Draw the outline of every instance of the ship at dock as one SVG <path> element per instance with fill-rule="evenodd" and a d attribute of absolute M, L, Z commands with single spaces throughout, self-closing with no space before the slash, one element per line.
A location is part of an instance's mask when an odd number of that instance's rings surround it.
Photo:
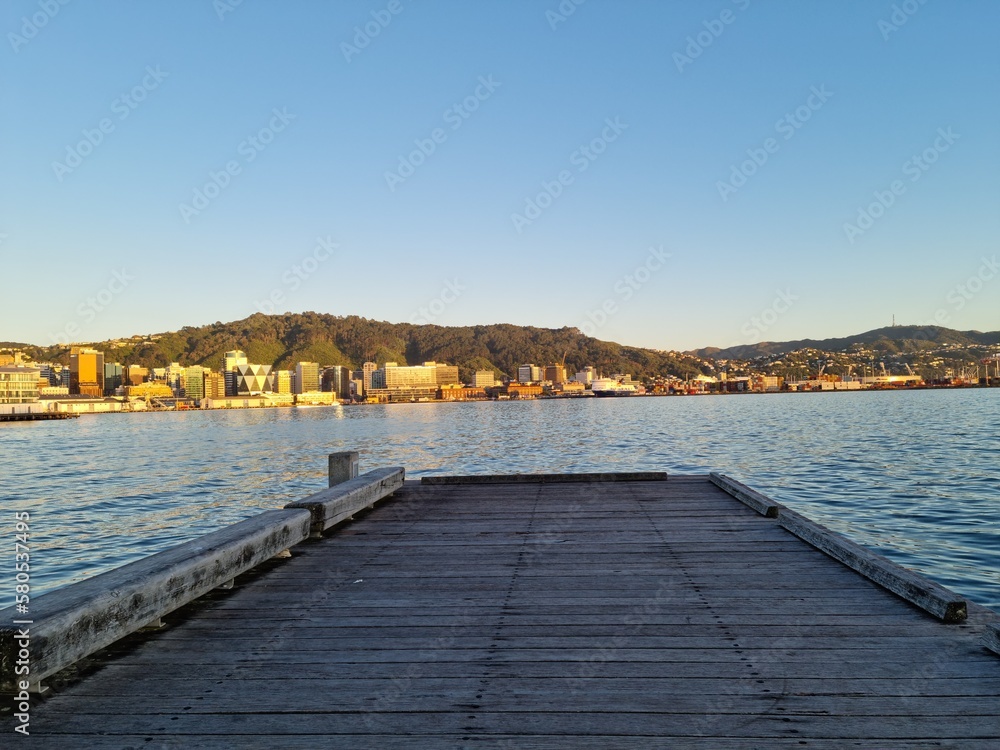
<path fill-rule="evenodd" d="M 599 378 L 594 380 L 592 384 L 592 391 L 594 395 L 600 397 L 627 396 L 636 395 L 639 391 L 637 385 L 630 382 L 623 382 L 623 380 L 616 377 L 609 378 Z"/>

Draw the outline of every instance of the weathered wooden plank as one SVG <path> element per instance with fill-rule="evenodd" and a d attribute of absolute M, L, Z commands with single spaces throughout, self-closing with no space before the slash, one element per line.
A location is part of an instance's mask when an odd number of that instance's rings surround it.
<path fill-rule="evenodd" d="M 565 743 L 578 735 L 604 734 L 626 738 L 638 733 L 661 738 L 661 746 L 673 746 L 664 737 L 741 737 L 809 739 L 815 737 L 848 740 L 868 739 L 867 747 L 882 747 L 882 741 L 936 738 L 940 740 L 1000 740 L 995 713 L 979 716 L 966 716 L 959 722 L 936 716 L 859 716 L 851 717 L 795 714 L 773 710 L 779 703 L 775 699 L 772 710 L 749 717 L 739 713 L 712 715 L 622 711 L 611 705 L 603 712 L 572 712 L 487 711 L 468 706 L 415 712 L 338 712 L 332 701 L 329 711 L 308 713 L 224 713 L 209 715 L 186 712 L 152 715 L 156 723 L 150 731 L 150 715 L 109 713 L 65 715 L 57 725 L 40 717 L 33 720 L 40 732 L 81 733 L 96 725 L 125 734 L 145 732 L 148 738 L 204 734 L 227 735 L 238 734 L 282 736 L 306 735 L 331 739 L 344 734 L 384 733 L 413 735 L 451 733 L 467 737 L 509 733 L 561 735 Z"/>
<path fill-rule="evenodd" d="M 613 472 L 556 474 L 534 473 L 530 474 L 474 475 L 433 475 L 421 477 L 421 484 L 429 485 L 524 484 L 547 483 L 596 483 L 646 481 L 665 481 L 668 477 L 666 472 L 646 471 L 648 472 Z"/>
<path fill-rule="evenodd" d="M 982 637 L 982 644 L 1000 656 L 1000 623 L 995 622 L 988 625 Z"/>
<path fill-rule="evenodd" d="M 368 472 L 355 478 L 337 484 L 302 500 L 287 504 L 285 509 L 307 509 L 312 515 L 312 534 L 317 536 L 364 509 L 371 507 L 378 501 L 394 493 L 402 487 L 405 473 L 403 467 L 389 467 Z"/>
<path fill-rule="evenodd" d="M 967 618 L 967 605 L 964 599 L 953 592 L 921 575 L 896 564 L 886 558 L 799 514 L 783 508 L 778 517 L 778 523 L 790 532 L 888 590 L 946 622 L 961 622 Z"/>
<path fill-rule="evenodd" d="M 709 476 L 710 482 L 767 518 L 776 518 L 783 507 L 779 504 L 764 495 L 725 475 L 713 472 Z"/>
<path fill-rule="evenodd" d="M 565 734 L 492 733 L 488 735 L 472 735 L 468 729 L 451 734 L 437 733 L 412 736 L 373 730 L 362 734 L 341 733 L 336 735 L 290 735 L 232 733 L 211 735 L 202 733 L 159 735 L 155 740 L 148 734 L 116 734 L 105 736 L 90 734 L 56 734 L 58 744 L 44 745 L 55 748 L 86 748 L 95 750 L 131 748 L 147 748 L 151 750 L 185 750 L 194 747 L 204 750 L 273 750 L 278 743 L 285 750 L 314 750 L 320 744 L 325 748 L 344 748 L 351 750 L 367 746 L 381 750 L 450 750 L 472 746 L 471 740 L 477 740 L 476 744 L 500 750 L 527 748 L 534 750 L 565 750 L 570 746 L 576 750 L 605 750 L 623 745 L 623 738 L 629 750 L 693 750 L 742 750 L 765 747 L 769 750 L 803 750 L 803 741 L 794 737 L 770 737 L 763 741 L 758 737 L 749 735 L 724 738 L 709 736 L 680 737 L 676 736 L 649 737 L 596 734 L 572 736 L 571 743 Z M 993 740 L 912 739 L 881 740 L 878 750 L 997 750 Z M 811 738 L 807 741 L 809 750 L 845 750 L 845 738 Z"/>
<path fill-rule="evenodd" d="M 33 685 L 84 657 L 139 629 L 307 538 L 310 518 L 308 512 L 293 510 L 276 510 L 265 512 L 246 520 L 97 576 L 43 595 L 31 601 L 30 650 L 30 681 Z M 9 624 L 20 619 L 13 607 L 0 611 L 0 691 L 14 692 L 16 685 L 14 668 L 18 650 L 17 637 L 19 626 Z"/>

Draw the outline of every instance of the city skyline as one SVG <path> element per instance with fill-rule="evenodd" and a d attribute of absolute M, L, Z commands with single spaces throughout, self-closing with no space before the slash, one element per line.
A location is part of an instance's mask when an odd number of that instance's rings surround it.
<path fill-rule="evenodd" d="M 12 2 L 0 10 L 6 68 L 3 168 L 11 177 L 0 183 L 0 256 L 14 283 L 4 290 L 0 339 L 36 345 L 104 341 L 268 312 L 313 310 L 380 320 L 460 326 L 502 322 L 551 328 L 574 326 L 601 340 L 665 350 L 843 336 L 898 323 L 987 331 L 997 329 L 997 186 L 1000 63 L 991 37 L 1000 13 L 993 3 L 849 2 L 828 6 L 740 1 L 690 5 L 590 1 L 517 5 L 384 1 L 332 6 L 313 2 L 289 8 L 249 3 L 90 6 Z"/>

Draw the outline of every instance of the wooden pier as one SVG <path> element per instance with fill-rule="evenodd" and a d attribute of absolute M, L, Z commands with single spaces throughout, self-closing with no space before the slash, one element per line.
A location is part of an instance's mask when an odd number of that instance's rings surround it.
<path fill-rule="evenodd" d="M 260 564 L 220 591 L 224 570 L 207 583 L 212 592 L 164 617 L 162 626 L 121 639 L 69 673 L 50 674 L 51 696 L 32 700 L 30 746 L 42 748 L 823 748 L 990 748 L 1000 747 L 1000 647 L 995 614 L 857 547 L 725 477 L 603 474 L 578 477 L 547 475 L 544 481 L 496 477 L 394 483 L 394 474 L 353 478 L 287 510 L 282 529 L 295 529 L 291 555 Z M 37 602 L 72 625 L 87 602 L 60 603 Z M 269 540 L 268 557 L 290 543 L 286 536 Z"/>

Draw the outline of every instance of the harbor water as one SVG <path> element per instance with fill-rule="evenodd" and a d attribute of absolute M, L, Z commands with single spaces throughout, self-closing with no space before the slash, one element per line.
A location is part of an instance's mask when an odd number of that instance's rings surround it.
<path fill-rule="evenodd" d="M 3 520 L 13 555 L 16 512 L 29 511 L 32 595 L 99 573 L 319 490 L 326 485 L 326 454 L 341 450 L 359 450 L 362 470 L 402 464 L 409 479 L 431 474 L 663 470 L 673 473 L 722 472 L 979 602 L 1000 611 L 1000 389 L 585 399 L 100 415 L 65 421 L 0 424 Z M 6 607 L 13 602 L 14 565 L 3 565 L 0 580 Z"/>

